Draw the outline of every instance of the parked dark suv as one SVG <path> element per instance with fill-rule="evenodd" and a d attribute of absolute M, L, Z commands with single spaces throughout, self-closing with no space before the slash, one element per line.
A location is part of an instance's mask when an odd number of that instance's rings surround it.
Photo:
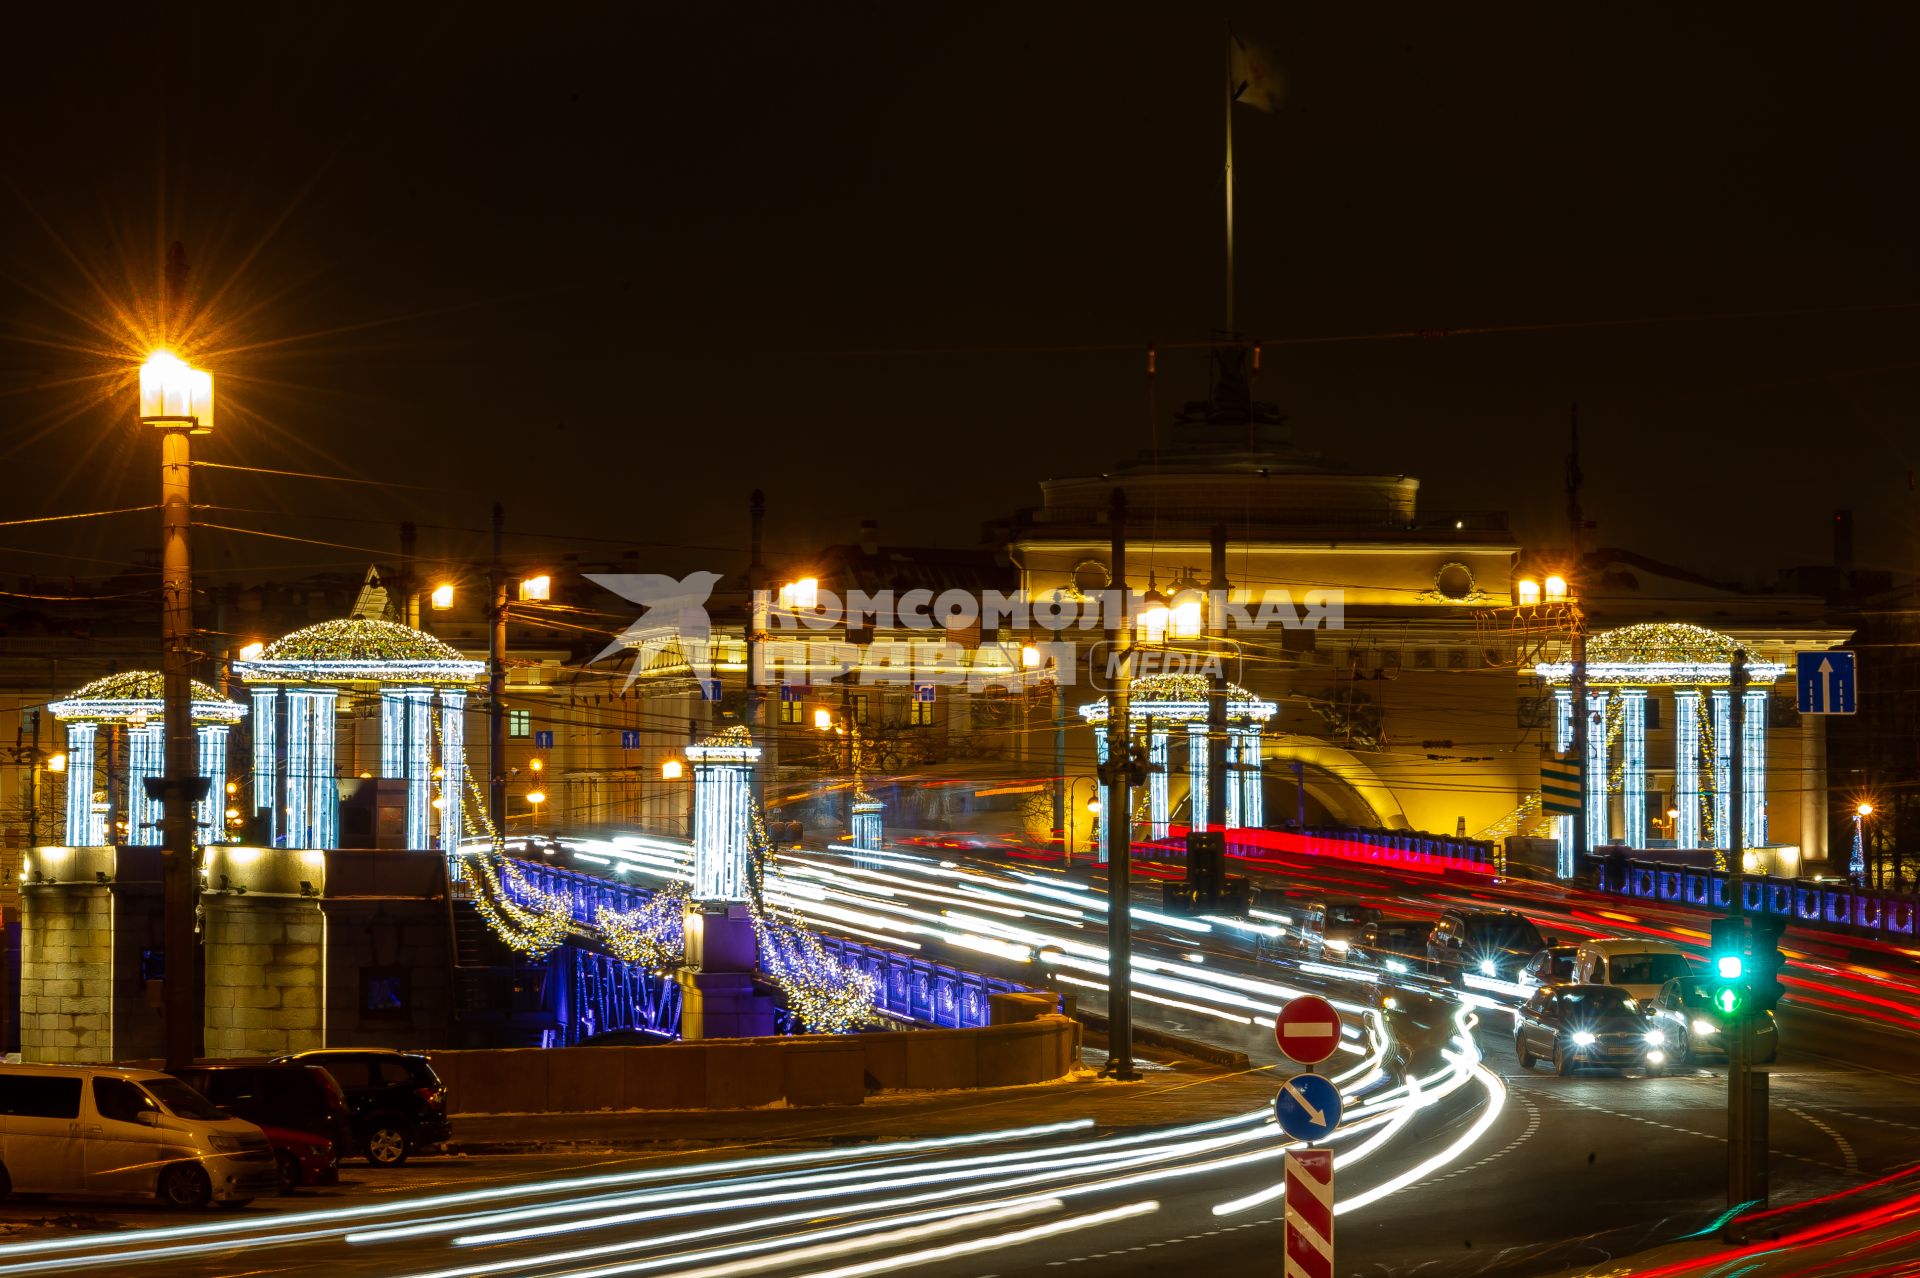
<path fill-rule="evenodd" d="M 398 1166 L 416 1151 L 445 1141 L 451 1133 L 445 1109 L 446 1090 L 423 1055 L 381 1049 L 317 1049 L 279 1058 L 274 1062 L 318 1066 L 330 1074 L 345 1094 L 352 1116 L 354 1148 L 374 1166 Z"/>
<path fill-rule="evenodd" d="M 266 1129 L 281 1166 L 283 1182 L 288 1188 L 337 1180 L 337 1159 L 357 1147 L 350 1109 L 344 1093 L 329 1074 L 318 1066 L 253 1062 L 207 1062 L 176 1070 L 173 1074 L 222 1111 Z M 297 1139 L 299 1132 L 329 1143 L 329 1155 L 321 1158 L 312 1142 Z"/>

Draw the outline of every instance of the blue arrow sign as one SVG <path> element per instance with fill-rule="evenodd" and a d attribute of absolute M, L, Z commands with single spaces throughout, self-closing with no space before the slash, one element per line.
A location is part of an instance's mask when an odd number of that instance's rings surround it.
<path fill-rule="evenodd" d="M 1336 1086 L 1325 1076 L 1304 1073 L 1293 1075 L 1284 1082 L 1275 1099 L 1277 1121 L 1284 1132 L 1295 1139 L 1312 1142 L 1324 1139 L 1338 1126 L 1342 1112 L 1342 1101 Z"/>
<path fill-rule="evenodd" d="M 1801 714 L 1855 714 L 1856 669 L 1855 653 L 1845 650 L 1798 652 L 1796 673 L 1797 707 Z"/>

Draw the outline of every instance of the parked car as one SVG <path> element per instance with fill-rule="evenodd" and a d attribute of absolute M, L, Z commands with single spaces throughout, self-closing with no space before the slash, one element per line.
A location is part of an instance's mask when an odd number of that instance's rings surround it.
<path fill-rule="evenodd" d="M 176 1208 L 201 1208 L 212 1202 L 235 1208 L 279 1187 L 279 1177 L 269 1140 L 257 1126 L 223 1113 L 178 1079 L 156 1071 L 88 1066 L 15 1065 L 0 1065 L 0 1198 L 11 1192 L 104 1197 L 151 1197 Z"/>
<path fill-rule="evenodd" d="M 424 1055 L 382 1049 L 358 1048 L 350 1049 L 318 1049 L 279 1058 L 274 1062 L 319 1066 L 341 1087 L 352 1115 L 353 1148 L 373 1166 L 398 1167 L 419 1150 L 444 1142 L 451 1134 L 445 1109 L 446 1091 Z"/>
<path fill-rule="evenodd" d="M 1611 985 L 1626 990 L 1647 1009 L 1651 1009 L 1653 1002 L 1667 981 L 1694 974 L 1693 962 L 1679 946 L 1664 941 L 1632 938 L 1610 938 L 1590 941 L 1580 945 L 1576 958 L 1574 980 L 1583 983 Z"/>
<path fill-rule="evenodd" d="M 1642 1068 L 1650 1077 L 1663 1072 L 1666 1062 L 1666 1031 L 1624 990 L 1608 985 L 1570 984 L 1537 989 L 1516 1016 L 1515 1047 L 1522 1069 L 1531 1069 L 1536 1059 L 1550 1060 L 1557 1074 L 1566 1076 L 1582 1065 L 1621 1069 Z"/>
<path fill-rule="evenodd" d="M 1521 967 L 1516 982 L 1530 994 L 1534 990 L 1550 985 L 1571 983 L 1574 979 L 1575 963 L 1579 946 L 1570 943 L 1550 944 Z"/>
<path fill-rule="evenodd" d="M 1417 920 L 1382 920 L 1366 923 L 1349 951 L 1351 957 L 1400 973 L 1425 970 L 1427 963 L 1427 939 L 1431 929 L 1431 923 Z"/>
<path fill-rule="evenodd" d="M 344 1092 L 324 1069 L 311 1065 L 248 1062 L 206 1062 L 174 1072 L 174 1076 L 192 1087 L 222 1111 L 262 1127 L 274 1148 L 284 1189 L 338 1182 L 338 1158 L 357 1148 L 351 1114 Z"/>
<path fill-rule="evenodd" d="M 1468 973 L 1492 979 L 1514 982 L 1525 963 L 1546 945 L 1535 924 L 1519 913 L 1504 909 L 1453 907 L 1442 911 L 1428 935 L 1427 954 L 1435 973 L 1461 985 Z"/>
<path fill-rule="evenodd" d="M 1664 984 L 1653 1002 L 1653 1016 L 1662 1022 L 1677 1061 L 1688 1064 L 1703 1054 L 1724 1055 L 1728 1052 L 1726 1032 L 1728 1018 L 1713 1002 L 1713 983 L 1703 975 L 1673 978 Z M 1779 1035 L 1773 1012 L 1761 1011 L 1754 1025 L 1754 1059 L 1770 1064 L 1777 1058 Z"/>

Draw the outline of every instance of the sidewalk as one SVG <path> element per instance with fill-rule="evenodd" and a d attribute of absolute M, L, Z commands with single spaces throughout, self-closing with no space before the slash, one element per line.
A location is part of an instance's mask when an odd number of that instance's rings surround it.
<path fill-rule="evenodd" d="M 1089 1071 L 1059 1082 L 1014 1088 L 876 1095 L 860 1106 L 711 1111 L 613 1111 L 452 1116 L 454 1135 L 444 1148 L 453 1154 L 498 1154 L 574 1148 L 691 1149 L 728 1146 L 815 1145 L 936 1136 L 1089 1118 L 1104 1130 L 1197 1121 L 1264 1108 L 1271 1104 L 1275 1083 L 1270 1070 L 1231 1071 L 1184 1059 L 1148 1069 L 1140 1082 L 1122 1083 L 1101 1079 Z"/>

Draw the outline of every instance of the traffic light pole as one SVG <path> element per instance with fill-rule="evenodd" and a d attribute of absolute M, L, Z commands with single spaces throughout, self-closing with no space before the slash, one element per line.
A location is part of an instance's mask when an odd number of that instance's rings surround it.
<path fill-rule="evenodd" d="M 1763 1204 L 1768 1200 L 1769 1114 L 1768 1075 L 1753 1069 L 1756 1000 L 1744 995 L 1730 1014 L 1726 1030 L 1728 1049 L 1728 1207 Z M 1749 680 L 1745 651 L 1736 649 L 1730 662 L 1728 734 L 1729 775 L 1727 888 L 1729 918 L 1735 922 L 1731 940 L 1741 960 L 1741 977 L 1745 981 L 1753 967 L 1752 931 L 1744 910 L 1745 798 L 1744 755 L 1745 694 Z"/>
<path fill-rule="evenodd" d="M 1109 696 L 1107 757 L 1103 765 L 1107 790 L 1109 945 L 1108 1048 L 1107 1076 L 1128 1081 L 1140 1078 L 1132 1059 L 1131 990 L 1131 837 L 1133 744 L 1130 723 L 1131 629 L 1130 591 L 1125 571 L 1127 501 L 1123 490 L 1113 490 L 1110 509 L 1111 551 L 1110 612 L 1106 620 L 1111 639 L 1112 687 Z"/>

